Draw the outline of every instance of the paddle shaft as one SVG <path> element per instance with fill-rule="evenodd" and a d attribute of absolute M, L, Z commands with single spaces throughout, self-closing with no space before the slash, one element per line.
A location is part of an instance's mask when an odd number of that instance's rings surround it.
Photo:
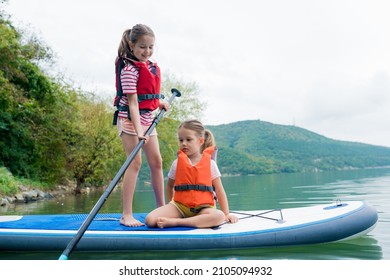
<path fill-rule="evenodd" d="M 104 204 L 107 199 L 111 193 L 118 183 L 120 179 L 145 143 L 145 139 L 141 139 L 133 150 L 128 157 L 114 178 L 110 183 L 85 220 L 74 237 L 70 241 L 60 257 L 59 260 L 67 260 L 69 255 L 78 243 L 93 220 L 98 212 Z M 150 126 L 146 131 L 145 136 L 149 136 L 153 130 L 155 128 L 166 111 L 164 108 L 159 113 L 155 118 Z M 181 93 L 176 89 L 171 89 L 172 94 L 167 103 L 171 104 L 175 97 L 180 97 Z"/>

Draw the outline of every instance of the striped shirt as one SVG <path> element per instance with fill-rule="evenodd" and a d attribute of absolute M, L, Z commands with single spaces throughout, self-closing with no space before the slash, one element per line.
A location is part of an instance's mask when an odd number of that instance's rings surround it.
<path fill-rule="evenodd" d="M 130 63 L 122 69 L 120 76 L 123 94 L 119 102 L 119 106 L 129 106 L 128 99 L 128 95 L 133 94 L 137 94 L 137 84 L 139 76 L 139 71 L 137 67 Z M 153 112 L 148 112 L 141 115 L 140 118 L 141 125 L 148 126 L 152 123 L 153 119 L 154 119 Z M 127 117 L 128 112 L 124 111 L 119 111 L 118 117 L 128 118 Z M 149 65 L 149 70 L 151 70 L 150 63 Z"/>

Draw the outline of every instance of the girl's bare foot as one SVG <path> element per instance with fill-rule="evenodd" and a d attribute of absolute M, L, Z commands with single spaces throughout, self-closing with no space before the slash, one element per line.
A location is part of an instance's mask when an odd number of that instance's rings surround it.
<path fill-rule="evenodd" d="M 133 227 L 137 227 L 145 225 L 139 221 L 132 216 L 126 216 L 128 217 L 122 216 L 121 221 L 120 219 L 120 224 L 125 225 L 123 226 Z"/>
<path fill-rule="evenodd" d="M 175 220 L 177 219 L 173 218 L 159 217 L 157 220 L 157 226 L 160 228 L 164 228 L 173 227 L 177 225 L 176 221 Z"/>

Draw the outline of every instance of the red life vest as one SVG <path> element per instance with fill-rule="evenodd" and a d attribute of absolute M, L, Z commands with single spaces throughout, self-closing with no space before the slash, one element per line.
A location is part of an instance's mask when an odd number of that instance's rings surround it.
<path fill-rule="evenodd" d="M 195 208 L 202 205 L 215 205 L 214 193 L 214 189 L 212 185 L 211 172 L 211 160 L 213 155 L 216 150 L 216 146 L 212 146 L 205 149 L 203 152 L 201 160 L 195 165 L 191 165 L 187 156 L 183 151 L 179 151 L 178 155 L 175 180 L 175 190 L 173 199 L 191 208 Z"/>
<path fill-rule="evenodd" d="M 139 109 L 141 114 L 148 111 L 153 111 L 158 108 L 160 103 L 159 100 L 164 98 L 164 95 L 160 94 L 161 79 L 161 75 L 160 68 L 156 65 L 158 64 L 148 61 L 147 64 L 133 60 L 121 58 L 118 58 L 116 62 L 116 86 L 117 94 L 114 101 L 114 106 L 116 106 L 117 110 L 114 114 L 114 123 L 115 125 L 119 111 L 128 111 L 128 117 L 130 120 L 130 114 L 128 106 L 120 106 L 119 103 L 123 93 L 120 77 L 121 71 L 128 62 L 132 64 L 139 70 L 139 75 L 137 85 L 137 92 L 139 104 Z"/>
<path fill-rule="evenodd" d="M 145 109 L 148 110 L 153 111 L 158 108 L 160 103 L 159 98 L 154 95 L 160 94 L 161 76 L 160 69 L 157 65 L 152 63 L 149 60 L 147 64 L 141 62 L 133 61 L 132 62 L 139 70 L 139 77 L 137 85 L 137 93 L 139 97 L 139 109 L 141 110 Z M 151 72 L 149 69 L 149 64 L 152 70 Z M 153 95 L 149 97 L 148 95 Z"/>

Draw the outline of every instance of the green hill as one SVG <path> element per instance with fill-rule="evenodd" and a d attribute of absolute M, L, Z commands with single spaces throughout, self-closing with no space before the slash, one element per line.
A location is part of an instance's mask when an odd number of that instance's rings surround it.
<path fill-rule="evenodd" d="M 390 148 L 359 143 L 334 140 L 299 127 L 274 124 L 257 120 L 243 121 L 227 124 L 207 127 L 214 133 L 219 150 L 218 157 L 218 164 L 223 174 L 239 174 L 243 175 L 288 172 L 303 172 L 333 170 L 390 166 Z"/>

